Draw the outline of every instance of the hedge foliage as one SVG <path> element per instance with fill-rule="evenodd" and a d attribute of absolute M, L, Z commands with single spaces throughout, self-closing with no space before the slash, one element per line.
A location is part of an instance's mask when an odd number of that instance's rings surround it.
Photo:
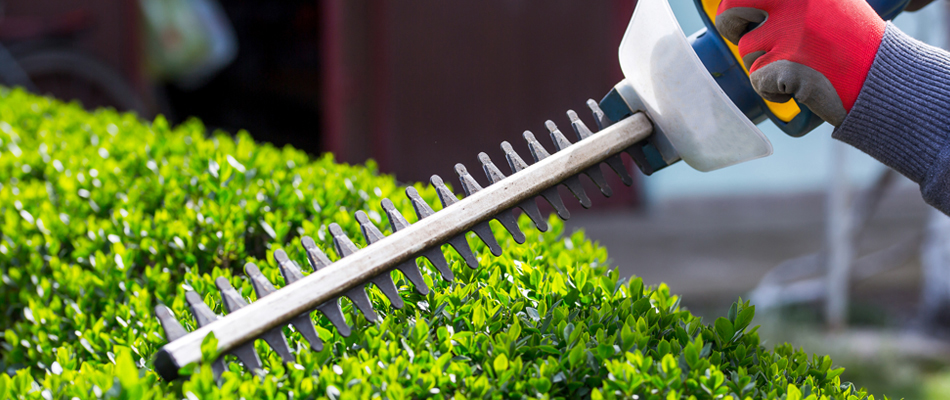
<path fill-rule="evenodd" d="M 521 218 L 529 243 L 519 246 L 495 229 L 507 250 L 503 257 L 493 258 L 479 241 L 469 238 L 484 264 L 479 270 L 468 269 L 457 256 L 450 259 L 458 280 L 451 284 L 441 281 L 430 268 L 423 272 L 434 290 L 427 296 L 417 295 L 398 271 L 393 274 L 408 305 L 395 311 L 374 287 L 369 292 L 383 319 L 371 325 L 345 301 L 344 311 L 357 327 L 350 338 L 340 337 L 322 315 L 313 314 L 326 348 L 313 353 L 298 334 L 285 329 L 297 356 L 296 365 L 285 366 L 261 340 L 256 345 L 269 373 L 257 378 L 234 362 L 217 383 L 208 367 L 182 369 L 191 375 L 176 382 L 162 382 L 151 368 L 151 356 L 166 341 L 152 310 L 158 302 L 169 305 L 189 330 L 195 327 L 184 301 L 185 288 L 197 290 L 218 313 L 224 313 L 212 281 L 223 275 L 250 300 L 256 296 L 241 272 L 244 263 L 253 260 L 278 287 L 284 283 L 271 256 L 280 247 L 303 265 L 305 257 L 297 243 L 299 235 L 310 234 L 330 250 L 327 223 L 338 222 L 362 245 L 352 211 L 366 210 L 381 228 L 389 226 L 379 206 L 380 197 L 390 197 L 411 221 L 411 207 L 394 178 L 376 173 L 374 166 L 337 165 L 329 155 L 315 159 L 293 149 L 254 143 L 247 133 L 210 135 L 196 119 L 173 128 L 161 117 L 150 123 L 105 109 L 89 114 L 78 106 L 5 89 L 0 90 L 0 273 L 1 331 L 0 398 L 47 399 L 139 398 L 196 399 L 512 398 L 767 399 L 873 399 L 841 379 L 829 356 L 809 355 L 786 344 L 767 351 L 750 325 L 755 309 L 740 300 L 727 315 L 708 325 L 679 307 L 679 299 L 664 285 L 646 287 L 639 278 L 625 280 L 606 266 L 607 252 L 578 233 L 565 235 L 558 220 L 551 218 L 551 231 L 541 234 Z M 424 197 L 438 209 L 434 191 L 417 184 Z"/>

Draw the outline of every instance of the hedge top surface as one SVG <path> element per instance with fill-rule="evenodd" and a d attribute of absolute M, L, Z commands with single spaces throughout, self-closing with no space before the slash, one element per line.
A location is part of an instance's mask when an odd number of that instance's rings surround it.
<path fill-rule="evenodd" d="M 542 235 L 521 220 L 529 241 L 520 247 L 498 233 L 507 253 L 494 259 L 479 241 L 470 240 L 485 266 L 469 270 L 453 252 L 448 252 L 457 280 L 444 283 L 426 264 L 425 277 L 433 290 L 427 297 L 416 294 L 399 272 L 392 273 L 408 305 L 395 311 L 374 287 L 369 293 L 383 319 L 370 325 L 344 300 L 344 310 L 356 328 L 351 338 L 340 337 L 322 315 L 313 315 L 326 346 L 322 352 L 312 352 L 298 333 L 284 328 L 298 359 L 285 367 L 261 340 L 255 344 L 269 373 L 258 378 L 234 362 L 218 384 L 207 367 L 185 367 L 188 379 L 163 383 L 152 369 L 151 356 L 166 341 L 152 310 L 157 303 L 167 303 L 189 330 L 195 327 L 184 301 L 185 288 L 198 291 L 219 315 L 224 313 L 212 280 L 223 275 L 248 299 L 256 298 L 250 284 L 240 271 L 244 263 L 253 260 L 278 287 L 284 283 L 271 256 L 280 247 L 301 264 L 305 260 L 296 238 L 307 233 L 330 247 L 327 224 L 338 221 L 356 241 L 362 240 L 351 212 L 364 209 L 381 228 L 388 227 L 378 201 L 387 196 L 408 216 L 415 215 L 393 178 L 376 173 L 374 166 L 336 165 L 329 155 L 315 159 L 293 149 L 254 143 L 247 133 L 210 135 L 195 119 L 173 129 L 161 117 L 150 123 L 105 109 L 89 114 L 77 106 L 5 89 L 0 90 L 0 300 L 1 304 L 0 398 L 49 399 L 135 398 L 200 399 L 500 398 L 779 399 L 873 399 L 841 379 L 828 356 L 809 355 L 786 344 L 769 351 L 762 347 L 751 323 L 755 309 L 740 300 L 726 316 L 707 326 L 681 307 L 665 285 L 646 287 L 639 278 L 624 280 L 606 266 L 607 252 L 578 233 L 563 235 L 561 222 L 552 218 L 550 231 Z M 436 207 L 434 191 L 417 184 L 424 197 Z M 206 339 L 206 356 L 213 356 L 214 338 Z"/>

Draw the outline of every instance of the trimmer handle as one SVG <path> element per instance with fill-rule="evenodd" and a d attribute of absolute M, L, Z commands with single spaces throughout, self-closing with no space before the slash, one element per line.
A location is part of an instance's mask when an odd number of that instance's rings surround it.
<path fill-rule="evenodd" d="M 719 35 L 713 22 L 721 0 L 694 0 L 706 27 L 691 36 L 692 47 L 719 85 L 750 120 L 758 124 L 767 117 L 788 135 L 799 138 L 824 122 L 806 107 L 802 107 L 793 99 L 785 103 L 777 103 L 766 101 L 755 92 L 751 85 L 747 70 L 743 64 L 737 48 Z M 907 6 L 910 0 L 867 0 L 873 9 L 885 20 L 893 19 Z"/>

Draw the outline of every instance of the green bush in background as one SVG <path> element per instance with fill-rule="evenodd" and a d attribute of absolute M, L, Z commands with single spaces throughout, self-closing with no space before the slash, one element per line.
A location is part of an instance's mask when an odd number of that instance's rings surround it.
<path fill-rule="evenodd" d="M 259 378 L 233 362 L 217 383 L 208 367 L 182 369 L 191 375 L 175 382 L 162 382 L 151 368 L 152 355 L 166 342 L 152 310 L 157 303 L 168 304 L 189 331 L 196 326 L 184 302 L 185 289 L 197 290 L 218 314 L 225 314 L 212 280 L 223 275 L 249 300 L 257 297 L 241 272 L 244 263 L 253 260 L 278 287 L 284 284 L 271 254 L 280 247 L 305 266 L 305 256 L 297 244 L 300 235 L 312 235 L 333 257 L 326 224 L 338 221 L 358 244 L 364 244 L 351 213 L 365 209 L 380 228 L 389 228 L 378 202 L 387 196 L 412 220 L 411 207 L 394 178 L 376 173 L 374 165 L 352 166 L 334 163 L 331 155 L 314 159 L 297 150 L 254 143 L 247 133 L 210 135 L 196 119 L 172 129 L 162 117 L 146 124 L 132 115 L 103 110 L 90 114 L 79 107 L 5 88 L 0 91 L 0 313 L 0 372 L 0 398 L 38 399 L 147 398 L 190 399 L 512 398 L 767 399 L 873 399 L 841 379 L 828 356 L 809 355 L 784 344 L 768 352 L 750 325 L 755 309 L 739 300 L 726 316 L 706 325 L 681 307 L 665 285 L 646 287 L 639 278 L 624 280 L 606 266 L 607 252 L 578 233 L 565 235 L 560 221 L 551 218 L 551 230 L 541 235 L 525 217 L 521 221 L 529 242 L 519 247 L 496 225 L 506 253 L 494 259 L 480 241 L 470 240 L 481 259 L 482 268 L 471 271 L 456 257 L 450 257 L 457 281 L 445 283 L 430 268 L 423 271 L 434 290 L 427 296 L 417 295 L 399 272 L 392 273 L 408 305 L 394 311 L 379 291 L 371 287 L 370 295 L 383 319 L 371 325 L 344 300 L 344 311 L 356 327 L 352 336 L 343 339 L 319 313 L 313 315 L 326 346 L 322 352 L 312 352 L 298 333 L 285 329 L 298 360 L 287 367 L 261 340 L 255 344 L 269 373 Z M 424 197 L 437 207 L 434 190 L 418 186 Z"/>

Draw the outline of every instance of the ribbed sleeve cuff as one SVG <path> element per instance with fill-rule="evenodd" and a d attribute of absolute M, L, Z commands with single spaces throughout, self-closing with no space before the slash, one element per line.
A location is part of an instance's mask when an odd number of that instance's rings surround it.
<path fill-rule="evenodd" d="M 854 106 L 840 127 L 834 131 L 833 137 L 856 147 L 920 184 L 925 198 L 929 203 L 950 203 L 946 198 L 950 189 L 950 151 L 946 150 L 950 127 L 950 53 L 917 41 L 902 32 L 892 24 L 888 23 L 880 48 L 863 87 Z M 930 195 L 942 198 L 928 198 L 928 190 Z M 947 212 L 950 208 L 937 207 Z"/>

